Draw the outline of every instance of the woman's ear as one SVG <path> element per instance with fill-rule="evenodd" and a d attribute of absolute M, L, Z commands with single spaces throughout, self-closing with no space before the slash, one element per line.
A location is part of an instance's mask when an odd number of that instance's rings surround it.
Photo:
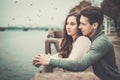
<path fill-rule="evenodd" d="M 98 22 L 94 22 L 96 23 L 93 23 L 93 28 L 96 29 L 98 28 Z"/>

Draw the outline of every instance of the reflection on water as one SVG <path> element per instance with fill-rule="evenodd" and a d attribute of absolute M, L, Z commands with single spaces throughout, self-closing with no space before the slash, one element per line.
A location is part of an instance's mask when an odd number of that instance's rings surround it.
<path fill-rule="evenodd" d="M 36 68 L 33 66 L 32 65 L 32 57 L 36 54 L 40 52 L 40 53 L 44 53 L 45 51 L 45 42 L 44 42 L 46 38 L 47 32 L 43 31 L 29 31 L 25 32 L 21 31 L 3 31 L 5 32 L 0 32 L 0 79 L 3 80 L 31 80 L 29 79 L 33 78 L 34 74 L 35 73 L 39 71 L 40 69 L 41 68 Z"/>

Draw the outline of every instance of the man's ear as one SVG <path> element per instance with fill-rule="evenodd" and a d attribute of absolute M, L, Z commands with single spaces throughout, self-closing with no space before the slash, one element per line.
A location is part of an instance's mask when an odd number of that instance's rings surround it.
<path fill-rule="evenodd" d="M 93 28 L 96 29 L 98 28 L 98 22 L 94 22 L 96 23 L 93 23 Z"/>

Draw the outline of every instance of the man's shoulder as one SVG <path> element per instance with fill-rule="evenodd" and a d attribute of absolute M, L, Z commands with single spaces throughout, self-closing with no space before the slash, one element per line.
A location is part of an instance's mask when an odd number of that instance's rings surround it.
<path fill-rule="evenodd" d="M 97 37 L 96 38 L 93 42 L 98 41 L 102 41 L 100 42 L 105 41 L 109 41 L 108 35 L 107 37 L 105 34 L 102 34 Z"/>
<path fill-rule="evenodd" d="M 109 37 L 104 34 L 102 34 L 96 38 L 92 43 L 93 46 L 100 46 L 105 47 L 113 45 L 112 44 L 111 40 L 108 38 Z"/>

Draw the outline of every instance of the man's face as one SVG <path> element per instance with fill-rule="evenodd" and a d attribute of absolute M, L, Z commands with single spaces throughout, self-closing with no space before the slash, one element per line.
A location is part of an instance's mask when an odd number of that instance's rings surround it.
<path fill-rule="evenodd" d="M 79 28 L 81 29 L 82 33 L 84 36 L 89 36 L 90 38 L 93 34 L 95 30 L 94 31 L 93 23 L 92 26 L 89 22 L 88 18 L 84 16 L 81 15 Z"/>

